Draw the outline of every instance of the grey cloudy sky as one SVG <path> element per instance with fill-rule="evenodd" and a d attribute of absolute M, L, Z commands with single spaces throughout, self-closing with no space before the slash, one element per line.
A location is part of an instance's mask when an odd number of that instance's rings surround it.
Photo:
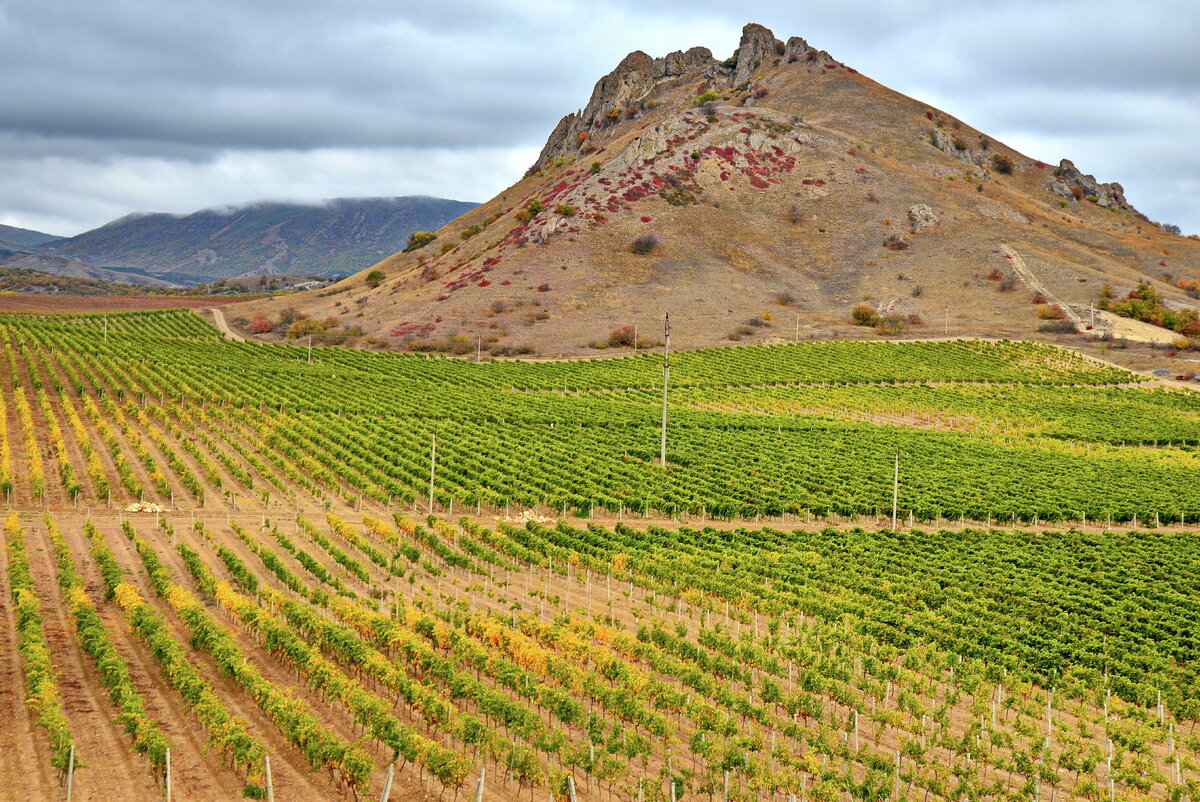
<path fill-rule="evenodd" d="M 132 211 L 186 211 L 259 199 L 310 200 L 342 196 L 426 194 L 481 202 L 520 177 L 560 116 L 585 104 L 594 82 L 634 48 L 655 55 L 704 44 L 721 59 L 734 51 L 743 23 L 759 21 L 781 38 L 798 35 L 887 86 L 933 104 L 1033 157 L 1054 163 L 1065 156 L 1102 181 L 1120 181 L 1132 203 L 1153 218 L 1200 233 L 1200 4 L 1193 0 L 985 0 L 807 3 L 766 3 L 749 12 L 715 0 L 581 0 L 441 0 L 420 3 L 379 0 L 101 0 L 0 0 L 0 222 L 69 236 Z"/>

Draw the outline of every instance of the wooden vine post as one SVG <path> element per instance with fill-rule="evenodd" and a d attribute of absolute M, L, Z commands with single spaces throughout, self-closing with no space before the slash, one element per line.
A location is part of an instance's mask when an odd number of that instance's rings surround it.
<path fill-rule="evenodd" d="M 71 802 L 73 791 L 73 775 L 75 763 L 75 747 L 73 743 L 69 748 L 69 754 L 66 781 L 66 798 L 67 802 Z"/>
<path fill-rule="evenodd" d="M 387 773 L 380 797 L 380 802 L 389 802 L 390 794 L 393 781 L 395 764 L 393 763 L 389 765 Z"/>
<path fill-rule="evenodd" d="M 473 794 L 472 802 L 483 802 L 484 785 L 486 772 L 486 765 L 481 768 L 480 775 L 478 779 L 474 795 Z"/>

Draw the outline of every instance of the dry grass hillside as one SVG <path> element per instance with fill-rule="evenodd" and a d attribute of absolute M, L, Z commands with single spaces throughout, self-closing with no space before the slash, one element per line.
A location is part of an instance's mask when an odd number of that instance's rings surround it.
<path fill-rule="evenodd" d="M 720 63 L 703 47 L 657 59 L 635 52 L 599 82 L 586 108 L 561 120 L 529 174 L 501 194 L 437 231 L 434 241 L 376 264 L 378 286 L 368 286 L 368 269 L 326 290 L 247 305 L 245 321 L 290 305 L 315 318 L 335 317 L 389 348 L 578 354 L 607 346 L 615 328 L 636 325 L 640 344 L 660 339 L 662 312 L 672 313 L 672 343 L 686 347 L 811 337 L 863 336 L 877 332 L 851 324 L 851 308 L 864 302 L 902 318 L 913 336 L 960 334 L 1034 336 L 1043 323 L 1031 298 L 1037 291 L 1082 315 L 1107 283 L 1121 294 L 1150 279 L 1171 306 L 1196 305 L 1172 282 L 1200 274 L 1200 241 L 1166 233 L 1126 203 L 1120 184 L 1100 184 L 1068 163 L 1046 164 L 1021 154 L 952 116 L 882 86 L 796 37 L 782 43 L 763 27 L 748 24 L 735 57 Z"/>

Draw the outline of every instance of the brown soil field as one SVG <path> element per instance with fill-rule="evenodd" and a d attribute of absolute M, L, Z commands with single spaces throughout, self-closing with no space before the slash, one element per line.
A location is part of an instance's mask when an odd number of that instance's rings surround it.
<path fill-rule="evenodd" d="M 0 293 L 0 314 L 36 314 L 40 315 L 83 314 L 183 308 L 200 309 L 213 306 L 222 306 L 246 302 L 251 298 L 224 296 L 137 296 L 38 294 Z"/>

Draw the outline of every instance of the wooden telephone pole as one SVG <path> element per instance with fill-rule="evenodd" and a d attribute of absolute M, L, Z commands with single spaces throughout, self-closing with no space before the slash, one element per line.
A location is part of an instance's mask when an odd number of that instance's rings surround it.
<path fill-rule="evenodd" d="M 662 415 L 660 453 L 660 465 L 665 468 L 667 461 L 667 415 L 669 368 L 669 340 L 670 334 L 669 313 L 664 314 L 664 330 L 665 334 L 664 345 L 663 376 Z"/>

